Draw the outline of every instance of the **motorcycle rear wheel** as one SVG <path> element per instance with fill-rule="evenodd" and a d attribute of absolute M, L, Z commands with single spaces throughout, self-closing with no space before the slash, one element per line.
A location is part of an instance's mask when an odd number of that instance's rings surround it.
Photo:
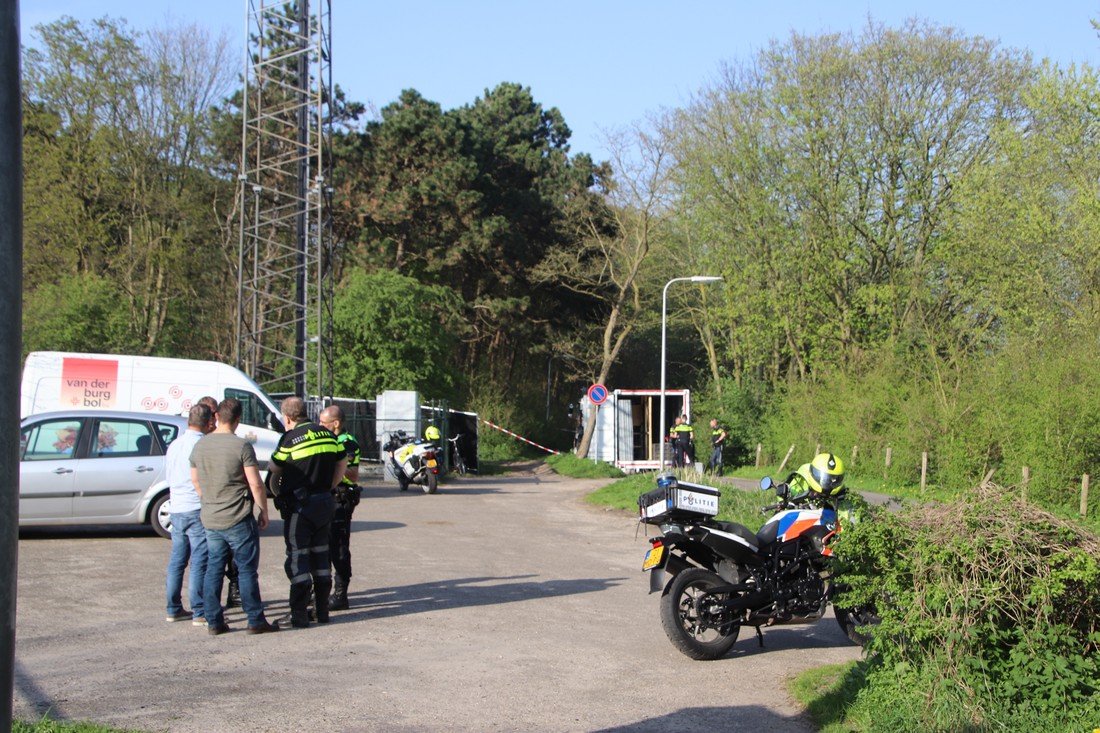
<path fill-rule="evenodd" d="M 735 643 L 740 629 L 740 621 L 732 620 L 730 611 L 724 612 L 705 608 L 701 610 L 696 610 L 696 599 L 708 590 L 727 584 L 722 578 L 713 572 L 699 568 L 693 568 L 681 572 L 673 579 L 666 594 L 661 599 L 660 608 L 662 625 L 671 643 L 682 653 L 695 660 L 715 660 L 725 655 Z M 716 604 L 728 598 L 727 594 L 712 597 Z M 706 606 L 715 605 L 707 601 Z"/>
<path fill-rule="evenodd" d="M 876 609 L 870 607 L 850 608 L 842 608 L 834 606 L 834 613 L 838 623 L 846 635 L 853 643 L 864 646 L 870 641 L 873 627 L 880 622 Z"/>
<path fill-rule="evenodd" d="M 423 487 L 424 492 L 428 494 L 432 494 L 436 493 L 438 486 L 438 480 L 437 475 L 428 471 Z"/>

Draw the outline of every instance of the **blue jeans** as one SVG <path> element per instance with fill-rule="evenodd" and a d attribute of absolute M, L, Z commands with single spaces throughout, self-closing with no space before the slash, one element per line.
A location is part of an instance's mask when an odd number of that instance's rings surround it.
<path fill-rule="evenodd" d="M 206 528 L 208 551 L 208 567 L 219 569 L 225 567 L 230 549 L 238 567 L 238 578 L 242 607 L 247 616 L 249 626 L 258 626 L 266 622 L 258 585 L 259 541 L 258 528 L 255 518 L 250 515 L 230 528 L 223 530 Z M 223 573 L 219 571 L 206 573 L 204 589 L 204 606 L 206 621 L 211 628 L 224 624 L 224 615 L 220 600 L 222 588 Z"/>
<path fill-rule="evenodd" d="M 170 557 L 167 568 L 166 589 L 167 612 L 169 616 L 183 610 L 181 595 L 184 570 L 190 559 L 189 597 L 193 618 L 201 620 L 204 616 L 204 580 L 206 572 L 208 556 L 206 533 L 200 519 L 200 510 L 171 514 L 172 532 Z"/>

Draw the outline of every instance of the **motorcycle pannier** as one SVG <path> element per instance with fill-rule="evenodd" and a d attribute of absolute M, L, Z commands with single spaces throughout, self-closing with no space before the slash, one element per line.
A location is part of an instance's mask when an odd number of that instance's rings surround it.
<path fill-rule="evenodd" d="M 644 523 L 658 524 L 679 520 L 688 521 L 717 515 L 718 511 L 720 492 L 712 487 L 680 481 L 677 485 L 661 487 L 641 495 L 638 500 L 640 519 Z"/>

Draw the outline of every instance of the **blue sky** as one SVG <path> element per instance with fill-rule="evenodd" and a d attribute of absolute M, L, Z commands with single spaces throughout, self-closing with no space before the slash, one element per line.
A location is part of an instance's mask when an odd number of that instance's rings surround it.
<path fill-rule="evenodd" d="M 561 0 L 535 3 L 524 0 L 388 0 L 333 0 L 333 77 L 352 99 L 379 108 L 394 100 L 403 88 L 414 88 L 447 109 L 470 103 L 487 89 L 507 80 L 529 86 L 540 104 L 558 107 L 573 132 L 572 151 L 606 157 L 601 134 L 643 119 L 649 112 L 683 105 L 693 93 L 713 79 L 722 61 L 746 61 L 773 39 L 784 39 L 793 31 L 804 33 L 859 31 L 869 20 L 896 26 L 909 17 L 918 17 L 1047 57 L 1063 65 L 1083 62 L 1100 68 L 1100 40 L 1089 21 L 1100 17 L 1100 0 L 1052 0 L 1043 3 L 954 0 L 843 0 L 748 2 L 744 0 Z M 126 19 L 135 30 L 167 23 L 197 23 L 225 33 L 243 49 L 247 0 L 20 0 L 23 43 L 33 43 L 32 26 L 69 15 L 82 20 L 106 16 Z"/>

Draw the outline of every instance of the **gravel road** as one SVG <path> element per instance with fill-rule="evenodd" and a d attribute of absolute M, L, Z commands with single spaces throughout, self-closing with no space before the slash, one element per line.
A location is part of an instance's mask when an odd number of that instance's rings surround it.
<path fill-rule="evenodd" d="M 333 624 L 258 636 L 247 635 L 239 608 L 227 614 L 234 632 L 214 638 L 187 623 L 164 622 L 163 578 L 169 543 L 139 529 L 22 530 L 19 546 L 19 580 L 14 704 L 16 717 L 84 720 L 148 731 L 706 731 L 814 730 L 786 691 L 784 680 L 809 667 L 859 658 L 830 616 L 814 625 L 766 629 L 764 650 L 748 628 L 726 659 L 695 663 L 673 649 L 660 627 L 657 594 L 651 595 L 639 564 L 647 546 L 632 515 L 587 506 L 581 498 L 603 482 L 566 479 L 538 470 L 491 477 L 466 477 L 443 484 L 436 495 L 368 484 L 353 524 L 351 610 L 335 613 Z M 261 588 L 270 620 L 287 614 L 281 523 L 275 520 L 261 539 Z"/>

